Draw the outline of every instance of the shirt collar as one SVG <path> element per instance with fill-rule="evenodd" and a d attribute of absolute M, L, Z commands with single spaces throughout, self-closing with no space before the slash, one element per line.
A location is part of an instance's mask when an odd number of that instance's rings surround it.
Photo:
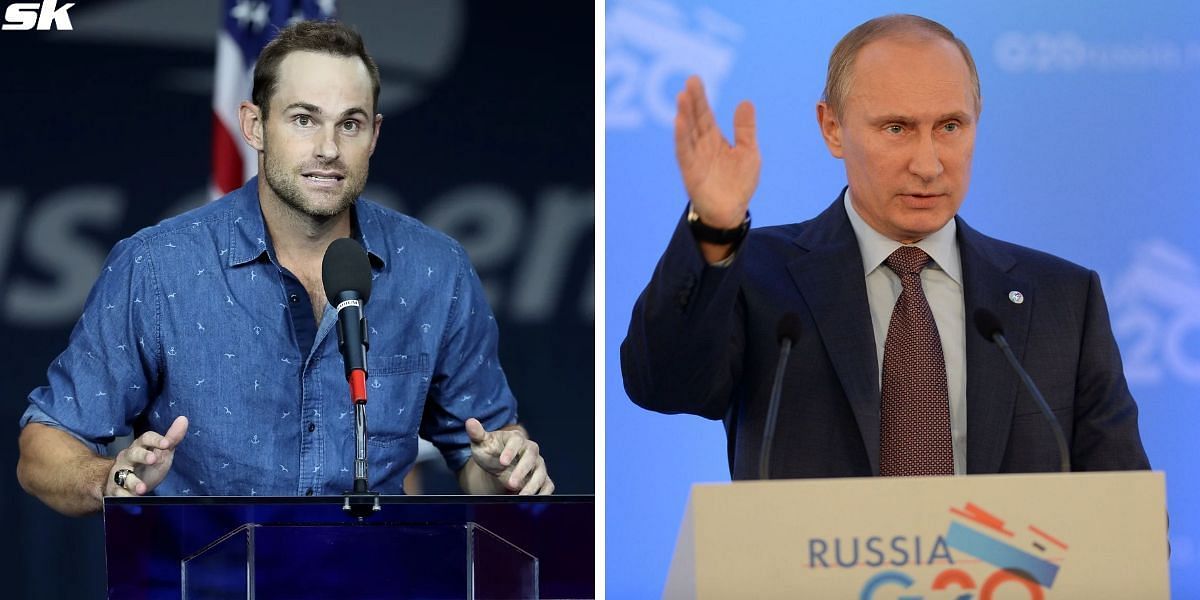
<path fill-rule="evenodd" d="M 238 189 L 232 192 L 221 201 L 230 201 L 229 220 L 231 231 L 228 253 L 228 266 L 235 267 L 255 261 L 265 255 L 273 261 L 273 247 L 266 229 L 259 202 L 257 183 L 259 178 L 255 176 Z M 374 270 L 381 270 L 386 266 L 385 253 L 381 254 L 372 250 L 371 240 L 378 240 L 382 249 L 384 236 L 375 213 L 375 207 L 363 201 L 360 196 L 351 207 L 351 237 L 363 245 Z"/>
<path fill-rule="evenodd" d="M 847 188 L 844 195 L 844 207 L 856 236 L 863 262 L 864 275 L 868 275 L 882 264 L 884 260 L 898 248 L 904 245 L 883 235 L 867 224 L 852 205 L 850 188 Z M 962 282 L 962 269 L 956 233 L 957 227 L 955 218 L 951 218 L 942 228 L 919 241 L 913 244 L 927 253 L 931 258 L 933 263 L 961 286 Z"/>

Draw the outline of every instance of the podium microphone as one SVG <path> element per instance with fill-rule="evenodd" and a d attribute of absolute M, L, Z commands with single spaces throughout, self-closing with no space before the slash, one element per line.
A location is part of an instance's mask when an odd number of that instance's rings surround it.
<path fill-rule="evenodd" d="M 1036 386 L 1028 372 L 1020 365 L 1012 351 L 1003 332 L 999 319 L 993 312 L 983 308 L 979 308 L 974 311 L 973 317 L 977 329 L 984 338 L 997 344 L 1003 352 L 1009 364 L 1018 375 L 1026 388 L 1035 400 L 1040 410 L 1049 424 L 1054 434 L 1059 451 L 1061 472 L 1070 472 L 1070 456 L 1065 437 L 1060 425 L 1050 410 L 1043 396 Z"/>
<path fill-rule="evenodd" d="M 340 238 L 333 241 L 326 250 L 322 264 L 322 281 L 328 301 L 337 311 L 337 332 L 355 415 L 355 442 L 356 451 L 353 493 L 364 493 L 368 491 L 366 450 L 367 445 L 365 405 L 367 401 L 366 382 L 367 371 L 366 354 L 369 347 L 366 319 L 363 314 L 363 308 L 370 296 L 372 280 L 369 260 L 360 243 L 348 238 Z"/>
<path fill-rule="evenodd" d="M 799 315 L 792 311 L 783 315 L 778 324 L 776 330 L 780 351 L 771 390 L 768 410 L 759 460 L 759 479 L 765 480 L 769 478 L 770 459 L 776 428 L 779 404 L 784 373 L 791 349 L 801 333 L 801 324 Z"/>

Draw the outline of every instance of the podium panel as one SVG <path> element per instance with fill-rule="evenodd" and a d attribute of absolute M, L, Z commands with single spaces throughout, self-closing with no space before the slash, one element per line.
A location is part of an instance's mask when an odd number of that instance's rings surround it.
<path fill-rule="evenodd" d="M 536 558 L 476 524 L 470 523 L 458 525 L 303 525 L 243 525 L 180 562 L 182 600 L 264 600 L 302 598 L 365 598 L 374 597 L 428 599 L 538 598 Z M 363 568 L 362 556 L 371 556 L 390 565 L 385 569 Z M 338 578 L 310 578 L 297 575 L 325 571 L 346 575 Z"/>
<path fill-rule="evenodd" d="M 422 496 L 418 497 L 381 497 L 379 511 L 359 521 L 342 510 L 342 498 L 112 498 L 104 504 L 109 598 L 254 599 L 294 598 L 485 599 L 594 597 L 594 502 L 591 496 L 563 496 L 538 499 L 512 497 Z"/>
<path fill-rule="evenodd" d="M 937 598 L 1064 598 L 1169 598 L 1164 475 L 1156 472 L 1123 472 L 949 477 L 880 478 L 739 482 L 693 486 L 668 577 L 664 598 L 859 598 L 866 600 Z"/>

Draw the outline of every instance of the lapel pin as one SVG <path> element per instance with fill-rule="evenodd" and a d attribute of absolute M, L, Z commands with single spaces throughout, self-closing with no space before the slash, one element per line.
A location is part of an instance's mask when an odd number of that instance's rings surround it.
<path fill-rule="evenodd" d="M 1012 303 L 1017 304 L 1022 304 L 1024 301 L 1024 295 L 1019 291 L 1014 290 L 1009 292 L 1008 298 Z"/>

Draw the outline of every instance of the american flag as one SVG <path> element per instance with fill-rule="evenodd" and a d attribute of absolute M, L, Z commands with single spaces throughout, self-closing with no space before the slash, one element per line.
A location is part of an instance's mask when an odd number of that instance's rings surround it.
<path fill-rule="evenodd" d="M 262 48 L 284 27 L 296 21 L 333 18 L 335 14 L 335 0 L 224 0 L 223 23 L 217 37 L 215 78 L 213 102 L 213 166 L 210 197 L 217 198 L 237 188 L 257 173 L 257 152 L 242 141 L 238 115 L 241 102 L 250 99 L 254 64 Z"/>

